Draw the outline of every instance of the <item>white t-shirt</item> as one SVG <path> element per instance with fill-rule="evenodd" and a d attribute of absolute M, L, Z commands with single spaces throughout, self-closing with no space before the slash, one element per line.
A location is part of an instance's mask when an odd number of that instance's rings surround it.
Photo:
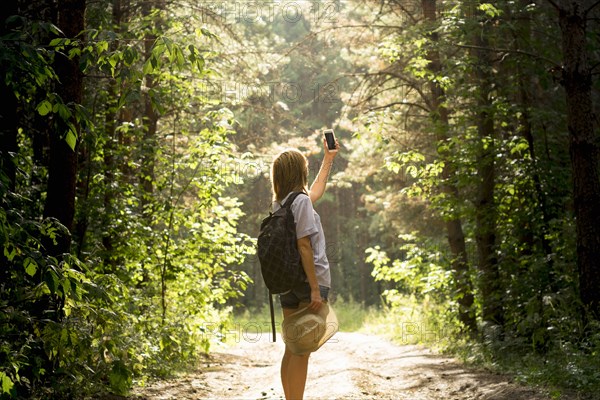
<path fill-rule="evenodd" d="M 319 216 L 313 207 L 309 196 L 300 193 L 294 200 L 290 208 L 294 216 L 296 227 L 296 233 L 297 239 L 304 237 L 309 236 L 312 249 L 313 249 L 315 270 L 318 284 L 330 288 L 331 282 L 329 263 L 326 254 L 326 246 L 325 237 Z M 280 208 L 286 201 L 291 193 L 280 202 L 273 202 L 273 212 Z"/>

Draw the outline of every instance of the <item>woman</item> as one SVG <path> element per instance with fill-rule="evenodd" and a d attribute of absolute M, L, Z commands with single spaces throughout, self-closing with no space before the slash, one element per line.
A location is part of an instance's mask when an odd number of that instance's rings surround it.
<path fill-rule="evenodd" d="M 301 191 L 309 196 L 300 195 L 296 197 L 290 207 L 296 223 L 296 232 L 298 248 L 300 253 L 303 267 L 307 277 L 306 282 L 279 296 L 280 303 L 282 307 L 284 318 L 298 310 L 300 303 L 308 303 L 308 308 L 316 312 L 327 299 L 331 282 L 329 266 L 325 251 L 325 239 L 319 216 L 312 206 L 324 193 L 328 176 L 331 170 L 333 162 L 339 148 L 339 144 L 336 140 L 336 149 L 329 151 L 324 139 L 325 156 L 319 171 L 312 185 L 308 191 L 308 162 L 305 156 L 297 150 L 291 149 L 286 150 L 277 155 L 273 162 L 271 172 L 271 178 L 274 201 L 273 211 L 277 210 L 287 199 L 290 193 Z M 281 378 L 286 400 L 303 398 L 306 380 L 309 355 L 296 355 L 286 347 L 281 366 Z"/>

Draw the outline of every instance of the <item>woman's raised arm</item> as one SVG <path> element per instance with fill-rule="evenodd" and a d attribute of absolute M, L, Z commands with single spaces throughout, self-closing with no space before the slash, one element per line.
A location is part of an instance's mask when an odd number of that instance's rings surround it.
<path fill-rule="evenodd" d="M 325 139 L 323 139 L 323 143 L 325 151 L 325 155 L 317 175 L 309 190 L 309 196 L 313 204 L 322 197 L 325 191 L 327 181 L 333 165 L 333 161 L 335 157 L 339 151 L 340 146 L 338 141 L 336 140 L 336 151 L 330 151 L 327 146 Z"/>

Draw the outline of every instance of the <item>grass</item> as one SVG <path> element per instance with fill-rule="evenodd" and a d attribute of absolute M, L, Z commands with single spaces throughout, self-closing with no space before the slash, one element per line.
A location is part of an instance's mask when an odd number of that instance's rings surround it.
<path fill-rule="evenodd" d="M 444 338 L 446 334 L 445 329 L 436 327 L 439 323 L 427 319 L 423 310 L 423 304 L 418 302 L 413 298 L 407 298 L 404 305 L 393 309 L 375 306 L 366 306 L 355 301 L 342 299 L 338 296 L 335 302 L 330 304 L 336 314 L 342 332 L 357 332 L 381 335 L 402 344 L 433 344 Z M 269 308 L 268 304 L 255 308 L 246 308 L 235 312 L 230 316 L 229 327 L 236 330 L 241 330 L 250 333 L 267 333 L 271 331 Z M 276 302 L 274 307 L 276 328 L 278 329 L 283 319 L 281 307 Z"/>
<path fill-rule="evenodd" d="M 488 347 L 480 346 L 473 347 L 470 353 L 479 355 L 481 364 L 489 366 L 493 369 L 509 373 L 514 376 L 515 380 L 530 385 L 534 385 L 546 387 L 553 399 L 567 399 L 596 400 L 600 399 L 600 358 L 598 354 L 598 345 L 593 349 L 583 350 L 580 344 L 571 343 L 569 338 L 565 338 L 558 342 L 550 343 L 547 351 L 537 351 L 530 347 L 524 348 L 516 339 L 509 339 Z"/>
<path fill-rule="evenodd" d="M 360 332 L 384 336 L 401 345 L 414 344 L 421 344 L 457 358 L 469 365 L 512 375 L 516 381 L 533 386 L 544 387 L 553 399 L 600 400 L 600 342 L 584 351 L 581 346 L 571 342 L 572 338 L 566 337 L 552 345 L 546 353 L 536 352 L 533 348 L 513 339 L 505 339 L 504 341 L 484 344 L 476 340 L 469 340 L 459 334 L 457 326 L 447 315 L 446 307 L 430 303 L 426 299 L 421 301 L 408 296 L 396 301 L 397 306 L 392 309 L 383 308 L 364 319 Z"/>
<path fill-rule="evenodd" d="M 431 303 L 428 299 L 418 300 L 413 296 L 404 296 L 394 308 L 386 307 L 381 307 L 364 321 L 360 331 L 366 333 L 380 335 L 400 345 L 413 345 L 418 344 L 441 349 L 446 347 L 451 343 L 455 343 L 457 330 L 455 324 L 444 320 L 445 310 Z"/>
<path fill-rule="evenodd" d="M 372 319 L 380 311 L 375 307 L 366 307 L 359 303 L 352 301 L 337 300 L 336 302 L 330 304 L 337 316 L 341 331 L 348 332 L 360 331 L 368 320 Z M 247 308 L 234 312 L 231 317 L 229 323 L 235 329 L 239 329 L 256 332 L 271 332 L 271 326 L 269 308 L 268 304 L 255 308 Z M 283 318 L 281 307 L 276 302 L 274 308 L 276 328 L 280 326 Z"/>

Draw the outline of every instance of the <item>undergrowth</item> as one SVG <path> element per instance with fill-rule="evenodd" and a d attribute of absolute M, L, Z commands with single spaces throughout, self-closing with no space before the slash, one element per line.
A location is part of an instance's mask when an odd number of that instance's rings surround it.
<path fill-rule="evenodd" d="M 478 338 L 469 339 L 461 334 L 458 325 L 444 307 L 434 304 L 427 299 L 418 301 L 413 295 L 394 300 L 395 307 L 381 307 L 378 312 L 371 312 L 360 330 L 361 332 L 381 335 L 400 345 L 424 345 L 443 354 L 455 357 L 469 366 L 511 375 L 514 380 L 523 384 L 542 388 L 554 399 L 600 400 L 600 342 L 598 333 L 592 334 L 584 341 L 573 337 L 557 337 L 546 345 L 545 349 L 539 349 L 521 338 L 505 336 L 502 340 L 482 340 Z M 600 332 L 597 326 L 591 326 L 590 332 Z"/>
<path fill-rule="evenodd" d="M 225 342 L 236 337 L 240 337 L 246 339 L 256 336 L 260 333 L 271 333 L 271 324 L 270 313 L 268 304 L 265 304 L 260 307 L 240 309 L 232 313 L 227 323 L 228 334 L 223 335 L 228 337 L 217 338 Z M 336 296 L 335 300 L 330 303 L 331 308 L 334 310 L 340 326 L 340 331 L 347 332 L 354 332 L 362 329 L 368 320 L 374 319 L 376 315 L 380 312 L 378 308 L 374 307 L 367 307 L 359 303 L 352 300 L 345 300 L 339 296 Z M 282 310 L 275 297 L 274 300 L 274 310 L 276 329 L 279 329 L 283 319 Z"/>

